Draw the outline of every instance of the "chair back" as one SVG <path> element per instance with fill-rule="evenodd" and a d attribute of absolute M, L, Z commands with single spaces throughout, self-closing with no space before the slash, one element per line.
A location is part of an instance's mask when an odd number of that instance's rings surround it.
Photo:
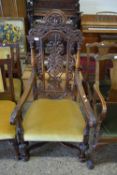
<path fill-rule="evenodd" d="M 11 60 L 9 59 L 0 59 L 0 97 L 1 101 L 3 99 L 11 100 L 14 101 L 14 91 L 13 80 L 12 71 Z"/>
<path fill-rule="evenodd" d="M 7 45 L 0 47 L 0 59 L 6 59 L 9 54 L 9 58 L 11 58 L 12 65 L 13 75 L 13 76 L 17 78 L 21 78 L 21 67 L 20 58 L 19 45 L 17 44 L 13 44 L 9 45 L 7 47 Z"/>
<path fill-rule="evenodd" d="M 78 63 L 78 56 L 75 55 L 79 55 L 79 51 L 82 40 L 82 36 L 80 30 L 74 28 L 70 25 L 63 24 L 63 20 L 61 20 L 61 15 L 59 19 L 59 15 L 54 15 L 56 16 L 49 17 L 46 24 L 41 24 L 37 25 L 29 31 L 28 41 L 29 41 L 31 48 L 31 53 L 32 65 L 35 70 L 36 71 L 39 78 L 39 92 L 42 94 L 46 94 L 46 96 L 51 96 L 49 97 L 56 98 L 66 96 L 67 92 L 72 89 L 71 88 L 71 82 L 73 81 L 74 77 L 74 72 L 76 64 L 77 61 Z"/>
<path fill-rule="evenodd" d="M 101 53 L 96 59 L 96 75 L 95 80 L 98 84 L 99 81 L 99 85 L 104 84 L 105 82 L 105 87 L 107 87 L 106 99 L 110 102 L 117 102 L 117 71 L 117 44 L 115 43 L 103 43 L 98 46 L 101 51 Z"/>

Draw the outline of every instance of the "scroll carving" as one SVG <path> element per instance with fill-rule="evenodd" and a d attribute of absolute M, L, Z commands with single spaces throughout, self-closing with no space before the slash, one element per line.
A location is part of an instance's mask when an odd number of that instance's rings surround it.
<path fill-rule="evenodd" d="M 77 50 L 80 46 L 82 42 L 82 35 L 80 31 L 80 30 L 73 28 L 73 26 L 67 25 L 63 23 L 61 16 L 58 15 L 48 16 L 46 23 L 47 22 L 46 24 L 40 24 L 37 25 L 29 31 L 29 34 L 28 39 L 30 43 L 34 41 L 35 43 L 36 58 L 37 66 L 37 71 L 40 82 L 39 85 L 39 91 L 42 96 L 43 93 L 52 98 L 59 98 L 64 96 L 67 94 L 71 87 L 71 81 L 73 81 L 73 77 L 75 64 L 75 59 L 74 55 L 75 55 Z"/>

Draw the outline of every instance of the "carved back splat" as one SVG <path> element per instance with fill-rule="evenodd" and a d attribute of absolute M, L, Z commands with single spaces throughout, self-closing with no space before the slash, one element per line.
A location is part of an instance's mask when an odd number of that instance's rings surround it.
<path fill-rule="evenodd" d="M 41 95 L 48 96 L 52 98 L 56 98 L 65 96 L 68 92 L 70 90 L 71 92 L 71 81 L 73 81 L 75 66 L 76 58 L 75 56 L 80 47 L 80 45 L 82 41 L 82 36 L 80 31 L 76 29 L 69 25 L 65 24 L 64 23 L 60 15 L 60 21 L 59 18 L 59 14 L 54 16 L 47 18 L 47 23 L 37 25 L 29 31 L 29 35 L 28 38 L 31 48 L 35 48 L 35 57 L 34 55 L 33 60 L 35 71 L 36 71 L 39 78 L 39 91 Z M 53 19 L 52 21 L 50 20 Z"/>

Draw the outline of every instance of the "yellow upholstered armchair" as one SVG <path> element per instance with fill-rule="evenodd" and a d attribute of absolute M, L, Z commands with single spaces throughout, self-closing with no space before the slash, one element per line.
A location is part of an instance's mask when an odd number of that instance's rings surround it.
<path fill-rule="evenodd" d="M 82 36 L 80 31 L 70 26 L 63 23 L 59 19 L 58 14 L 51 24 L 51 17 L 47 24 L 40 24 L 31 29 L 29 32 L 28 40 L 30 44 L 31 48 L 31 54 L 32 72 L 31 76 L 29 80 L 29 84 L 27 88 L 23 94 L 11 116 L 11 123 L 13 124 L 17 123 L 18 117 L 27 98 L 32 88 L 34 93 L 34 100 L 29 108 L 25 114 L 19 128 L 23 131 L 19 132 L 17 137 L 19 142 L 20 158 L 23 160 L 28 160 L 30 151 L 33 146 L 31 148 L 26 142 L 40 142 L 40 145 L 44 144 L 47 142 L 61 142 L 67 145 L 71 145 L 67 142 L 71 142 L 75 148 L 79 149 L 79 157 L 81 161 L 87 161 L 88 167 L 93 169 L 93 163 L 90 157 L 89 144 L 89 136 L 90 128 L 93 128 L 95 126 L 96 122 L 94 114 L 86 96 L 82 83 L 81 75 L 79 69 L 79 53 L 80 47 L 82 40 Z M 75 146 L 75 143 L 79 143 L 79 147 Z"/>
<path fill-rule="evenodd" d="M 98 55 L 97 53 L 95 57 L 96 65 L 95 76 L 93 88 L 93 92 L 91 89 L 92 96 L 93 106 L 95 110 L 95 115 L 97 115 L 97 125 L 95 133 L 96 138 L 95 147 L 96 147 L 101 144 L 107 144 L 117 142 L 117 44 L 113 42 L 109 43 L 110 42 L 103 42 L 99 43 L 91 44 L 88 46 L 96 46 L 98 50 Z"/>
<path fill-rule="evenodd" d="M 9 59 L 5 59 L 7 60 L 0 60 L 0 140 L 9 141 L 11 141 L 13 143 L 16 153 L 17 159 L 19 154 L 18 151 L 18 146 L 16 136 L 16 127 L 12 125 L 10 125 L 10 118 L 11 114 L 13 111 L 16 105 L 14 101 L 15 100 L 14 97 L 13 80 L 12 78 L 11 61 Z M 7 80 L 6 77 L 6 67 L 7 69 Z M 7 82 L 9 81 L 9 86 L 7 86 Z"/>
<path fill-rule="evenodd" d="M 4 46 L 0 47 L 0 59 L 5 59 L 9 58 L 11 60 L 12 66 L 13 81 L 14 87 L 15 96 L 15 100 L 18 101 L 23 90 L 23 88 L 21 76 L 21 67 L 20 58 L 19 45 L 17 44 L 13 44 L 9 46 Z M 9 83 L 8 79 L 7 82 L 8 83 Z"/>

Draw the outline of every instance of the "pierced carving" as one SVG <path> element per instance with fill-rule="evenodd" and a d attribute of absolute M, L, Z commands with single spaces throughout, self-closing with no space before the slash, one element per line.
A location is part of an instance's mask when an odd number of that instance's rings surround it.
<path fill-rule="evenodd" d="M 40 24 L 36 24 L 34 28 L 30 29 L 28 39 L 30 43 L 38 40 L 42 38 L 42 36 L 46 35 L 49 31 L 61 31 L 61 33 L 62 33 L 66 36 L 66 40 L 69 40 L 72 44 L 76 42 L 77 43 L 77 47 L 80 47 L 82 43 L 83 38 L 82 35 L 81 31 L 77 29 L 70 25 L 64 24 L 60 25 L 56 25 L 50 24 L 52 25 Z M 73 50 L 73 47 L 72 48 Z"/>
<path fill-rule="evenodd" d="M 48 22 L 45 24 L 41 24 L 37 25 L 29 31 L 29 35 L 28 39 L 31 44 L 34 40 L 36 53 L 37 71 L 40 82 L 39 83 L 39 95 L 45 94 L 43 95 L 52 98 L 60 98 L 68 94 L 72 87 L 71 82 L 73 81 L 74 75 L 75 59 L 74 55 L 80 46 L 82 42 L 82 36 L 80 30 L 76 29 L 69 25 L 62 23 L 62 19 L 57 15 L 52 16 L 47 18 Z"/>
<path fill-rule="evenodd" d="M 58 25 L 64 23 L 65 19 L 64 21 L 63 17 L 58 14 L 54 14 L 50 16 L 47 16 L 49 17 L 45 19 L 45 20 L 47 24 L 48 25 L 53 24 L 54 25 Z"/>
<path fill-rule="evenodd" d="M 47 44 L 46 46 L 48 54 L 50 55 L 48 56 L 47 57 L 47 72 L 52 79 L 52 76 L 55 80 L 63 71 L 63 67 L 64 63 L 62 62 L 65 60 L 64 56 L 65 58 L 64 51 L 65 47 L 63 42 L 62 41 L 62 37 L 61 39 L 60 34 L 56 34 L 53 36 L 54 35 L 50 36 L 54 39 L 52 40 L 50 40 Z"/>
<path fill-rule="evenodd" d="M 57 53 L 54 53 L 50 55 L 49 56 L 47 60 L 48 62 L 47 68 L 47 72 L 51 77 L 56 78 L 57 78 L 57 76 L 63 72 L 63 56 L 62 56 Z"/>

